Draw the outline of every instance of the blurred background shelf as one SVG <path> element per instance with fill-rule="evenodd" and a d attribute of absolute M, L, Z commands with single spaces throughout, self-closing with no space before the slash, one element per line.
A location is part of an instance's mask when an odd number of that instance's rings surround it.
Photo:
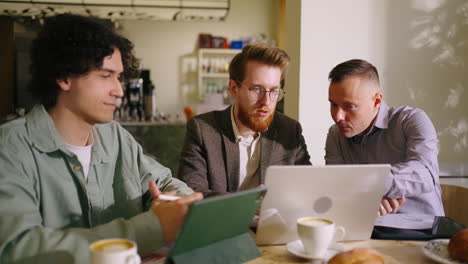
<path fill-rule="evenodd" d="M 163 165 L 171 170 L 173 177 L 177 176 L 180 155 L 183 145 L 185 137 L 186 128 L 185 124 L 167 124 L 155 123 L 152 125 L 148 125 L 149 122 L 125 122 L 121 125 L 131 133 L 143 149 L 145 154 L 153 158 Z"/>
<path fill-rule="evenodd" d="M 229 74 L 227 73 L 201 73 L 200 77 L 201 76 L 203 78 L 224 78 L 228 79 L 229 78 Z"/>
<path fill-rule="evenodd" d="M 228 89 L 229 74 L 228 71 L 229 63 L 235 55 L 241 51 L 240 49 L 227 49 L 205 48 L 200 48 L 198 51 L 198 68 L 197 72 L 198 78 L 198 92 L 199 98 L 203 100 L 207 94 L 208 95 L 218 93 L 222 93 Z"/>

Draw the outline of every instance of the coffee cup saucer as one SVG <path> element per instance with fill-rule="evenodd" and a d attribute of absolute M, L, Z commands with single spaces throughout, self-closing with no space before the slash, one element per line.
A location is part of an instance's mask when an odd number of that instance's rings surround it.
<path fill-rule="evenodd" d="M 308 255 L 304 250 L 303 244 L 302 244 L 301 240 L 296 240 L 289 242 L 286 246 L 288 251 L 292 254 L 299 257 L 309 259 L 323 259 L 327 261 L 328 260 L 337 254 L 344 251 L 343 247 L 337 244 L 331 244 L 327 250 L 327 251 L 323 257 L 317 257 Z"/>

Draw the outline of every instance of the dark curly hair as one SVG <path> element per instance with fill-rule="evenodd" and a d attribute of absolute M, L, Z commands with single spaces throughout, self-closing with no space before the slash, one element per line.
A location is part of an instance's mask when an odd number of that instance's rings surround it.
<path fill-rule="evenodd" d="M 64 78 L 83 75 L 102 66 L 104 58 L 112 54 L 115 47 L 121 52 L 124 69 L 122 76 L 124 79 L 134 76 L 137 72 L 134 64 L 135 60 L 133 53 L 133 44 L 127 39 L 117 34 L 109 23 L 94 18 L 68 14 L 61 14 L 47 19 L 41 31 L 33 42 L 31 52 L 31 63 L 30 70 L 32 76 L 30 86 L 32 94 L 48 109 L 56 105 L 60 87 L 55 81 Z"/>

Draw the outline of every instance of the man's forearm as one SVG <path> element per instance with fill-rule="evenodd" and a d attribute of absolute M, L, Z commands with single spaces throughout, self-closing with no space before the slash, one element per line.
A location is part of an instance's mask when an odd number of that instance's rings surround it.
<path fill-rule="evenodd" d="M 416 161 L 408 161 L 410 162 L 399 163 L 392 166 L 391 173 L 387 181 L 385 191 L 385 196 L 392 198 L 401 198 L 417 196 L 423 193 L 434 192 L 434 181 L 433 177 L 438 177 L 438 175 L 434 175 L 434 169 L 426 166 L 420 162 Z"/>

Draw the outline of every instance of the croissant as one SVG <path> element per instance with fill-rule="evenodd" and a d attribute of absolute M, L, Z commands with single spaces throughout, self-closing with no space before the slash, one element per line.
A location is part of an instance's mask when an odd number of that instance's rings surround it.
<path fill-rule="evenodd" d="M 385 262 L 378 252 L 373 249 L 369 248 L 357 248 L 348 251 L 339 253 L 329 260 L 328 264 L 382 264 Z"/>

